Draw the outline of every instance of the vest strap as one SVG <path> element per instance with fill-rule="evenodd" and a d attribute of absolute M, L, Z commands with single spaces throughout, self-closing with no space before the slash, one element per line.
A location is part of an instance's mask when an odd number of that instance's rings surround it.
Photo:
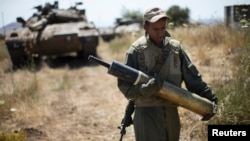
<path fill-rule="evenodd" d="M 171 46 L 170 45 L 166 45 L 161 48 L 162 52 L 161 56 L 160 57 L 157 61 L 157 62 L 150 72 L 149 75 L 153 76 L 155 73 L 159 73 L 159 72 L 164 64 L 166 60 L 171 49 Z"/>

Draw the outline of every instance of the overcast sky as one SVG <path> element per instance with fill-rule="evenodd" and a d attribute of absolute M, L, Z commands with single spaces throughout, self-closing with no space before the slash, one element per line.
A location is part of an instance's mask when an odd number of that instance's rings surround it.
<path fill-rule="evenodd" d="M 80 1 L 84 4 L 78 8 L 85 8 L 87 17 L 89 21 L 93 21 L 98 27 L 103 27 L 112 26 L 117 18 L 122 16 L 122 11 L 125 10 L 141 11 L 143 13 L 147 9 L 151 7 L 156 6 L 166 10 L 170 7 L 174 5 L 178 5 L 182 8 L 190 8 L 190 16 L 191 20 L 215 19 L 219 19 L 223 20 L 224 16 L 224 7 L 230 5 L 246 4 L 250 4 L 250 0 L 190 0 L 58 0 L 59 4 L 59 8 L 63 8 L 65 9 L 70 7 L 74 5 L 75 3 Z M 39 5 L 43 5 L 47 2 L 53 3 L 55 0 L 0 0 L 0 10 L 1 14 L 0 23 L 0 27 L 16 21 L 16 17 L 20 16 L 27 20 L 36 10 L 32 7 Z"/>

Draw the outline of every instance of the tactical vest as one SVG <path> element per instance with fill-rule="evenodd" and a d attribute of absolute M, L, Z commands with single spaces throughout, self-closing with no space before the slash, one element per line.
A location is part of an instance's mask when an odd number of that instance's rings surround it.
<path fill-rule="evenodd" d="M 180 42 L 174 39 L 169 38 L 171 37 L 166 37 L 165 40 L 164 49 L 162 50 L 159 49 L 159 51 L 156 49 L 156 55 L 159 54 L 167 55 L 166 61 L 163 62 L 163 66 L 159 72 L 159 75 L 165 79 L 165 80 L 178 86 L 181 86 L 182 78 L 181 65 L 180 54 L 181 46 Z M 153 54 L 154 50 L 153 51 L 149 48 L 156 48 L 158 47 L 152 47 L 154 46 L 151 42 L 147 40 L 145 36 L 144 37 L 140 39 L 139 44 L 135 43 L 134 47 L 138 55 L 138 66 L 141 71 L 147 74 L 151 75 L 150 72 L 155 65 L 158 58 Z"/>

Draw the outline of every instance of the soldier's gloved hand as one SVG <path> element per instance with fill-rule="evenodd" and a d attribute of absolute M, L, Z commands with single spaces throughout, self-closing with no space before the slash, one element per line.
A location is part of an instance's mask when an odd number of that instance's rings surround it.
<path fill-rule="evenodd" d="M 213 97 L 207 99 L 209 99 L 212 103 L 213 101 L 213 113 L 212 114 L 203 116 L 204 117 L 200 120 L 204 121 L 208 121 L 209 120 L 217 113 L 218 109 L 218 99 L 214 94 Z"/>
<path fill-rule="evenodd" d="M 123 118 L 121 122 L 121 124 L 122 124 L 126 127 L 131 126 L 129 125 L 133 124 L 133 121 L 131 116 L 128 117 L 124 118 Z"/>
<path fill-rule="evenodd" d="M 218 102 L 218 99 L 211 89 L 207 89 L 199 95 L 201 95 L 201 96 L 211 101 L 212 102 L 214 102 L 217 106 Z"/>
<path fill-rule="evenodd" d="M 152 78 L 146 83 L 140 85 L 139 89 L 139 93 L 144 96 L 149 96 L 153 94 L 158 92 L 161 88 L 163 84 L 163 80 L 159 77 L 154 77 Z"/>

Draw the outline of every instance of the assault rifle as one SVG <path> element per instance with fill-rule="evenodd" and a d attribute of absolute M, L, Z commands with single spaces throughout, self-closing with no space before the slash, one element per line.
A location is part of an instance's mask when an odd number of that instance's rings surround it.
<path fill-rule="evenodd" d="M 133 124 L 133 122 L 131 116 L 133 114 L 134 110 L 134 103 L 133 101 L 129 101 L 128 105 L 126 107 L 125 114 L 120 125 L 119 127 L 118 125 L 118 129 L 120 129 L 120 132 L 121 136 L 119 141 L 122 141 L 123 136 L 126 134 L 126 127 L 131 126 L 129 125 Z"/>

